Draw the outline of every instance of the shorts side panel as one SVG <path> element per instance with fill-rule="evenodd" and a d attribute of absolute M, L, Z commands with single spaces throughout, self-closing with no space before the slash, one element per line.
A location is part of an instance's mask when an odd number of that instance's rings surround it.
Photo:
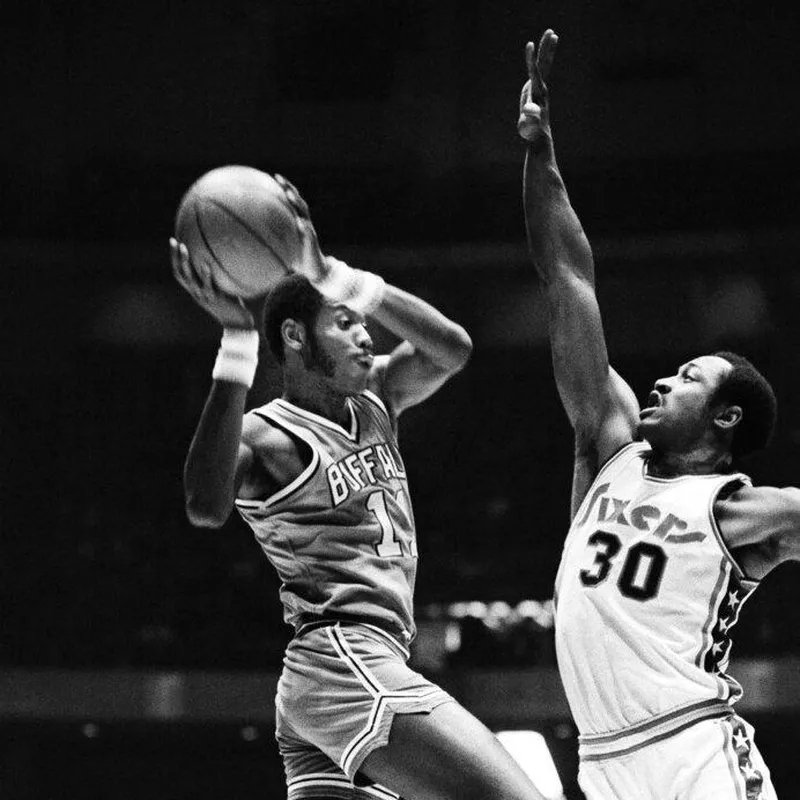
<path fill-rule="evenodd" d="M 382 637 L 360 626 L 335 624 L 314 630 L 289 643 L 278 689 L 278 739 L 304 741 L 321 751 L 352 780 L 368 754 L 387 743 L 394 715 L 398 713 L 428 713 L 442 703 L 453 702 L 452 697 L 408 666 L 402 653 Z M 284 743 L 282 753 L 288 749 Z"/>

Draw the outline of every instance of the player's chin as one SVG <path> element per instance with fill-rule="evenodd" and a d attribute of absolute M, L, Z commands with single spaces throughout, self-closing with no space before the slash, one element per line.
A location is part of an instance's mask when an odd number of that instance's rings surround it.
<path fill-rule="evenodd" d="M 657 435 L 658 425 L 656 421 L 650 418 L 639 419 L 637 430 L 637 438 L 647 440 L 649 441 L 649 437 L 652 436 Z"/>
<path fill-rule="evenodd" d="M 368 386 L 370 374 L 370 370 L 365 368 L 356 366 L 356 368 L 348 370 L 347 376 L 342 376 L 342 383 L 346 384 L 346 394 L 358 394 L 364 391 Z"/>

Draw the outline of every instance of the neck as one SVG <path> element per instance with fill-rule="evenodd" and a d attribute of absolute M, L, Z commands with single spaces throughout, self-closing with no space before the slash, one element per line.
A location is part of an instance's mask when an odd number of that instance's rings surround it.
<path fill-rule="evenodd" d="M 652 454 L 648 460 L 647 470 L 650 475 L 657 477 L 674 477 L 684 475 L 724 474 L 731 470 L 731 458 L 729 452 L 721 452 L 713 448 L 699 448 L 686 452 L 678 452 L 660 449 L 652 445 Z"/>
<path fill-rule="evenodd" d="M 306 371 L 299 373 L 287 369 L 284 373 L 284 386 L 282 398 L 288 402 L 344 426 L 349 424 L 349 414 L 347 404 L 348 395 L 338 392 L 331 387 L 324 377 L 315 372 Z"/>

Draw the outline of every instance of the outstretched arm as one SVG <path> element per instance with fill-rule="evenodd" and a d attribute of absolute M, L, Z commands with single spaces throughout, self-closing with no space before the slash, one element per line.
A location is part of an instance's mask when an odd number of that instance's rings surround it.
<path fill-rule="evenodd" d="M 596 295 L 593 257 L 590 245 L 571 203 L 556 161 L 549 115 L 549 97 L 545 81 L 553 61 L 558 39 L 551 29 L 541 37 L 538 51 L 530 41 L 525 48 L 529 78 L 522 90 L 518 131 L 527 144 L 523 184 L 524 209 L 530 254 L 540 279 L 547 307 L 552 356 L 557 387 L 567 415 L 576 433 L 576 450 L 586 466 L 594 465 L 594 471 L 620 447 L 634 439 L 638 418 L 638 404 L 631 389 L 610 366 L 601 317 Z M 583 472 L 584 481 L 593 471 Z"/>

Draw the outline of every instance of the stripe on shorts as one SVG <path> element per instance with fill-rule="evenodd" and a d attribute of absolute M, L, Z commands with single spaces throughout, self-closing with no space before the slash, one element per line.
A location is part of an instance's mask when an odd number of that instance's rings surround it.
<path fill-rule="evenodd" d="M 292 779 L 287 784 L 287 800 L 300 800 L 305 797 L 317 798 L 322 795 L 340 800 L 352 800 L 355 787 L 359 792 L 381 800 L 398 800 L 400 796 L 383 786 L 376 784 L 354 787 L 353 782 L 345 775 L 322 773 L 312 773 Z"/>
<path fill-rule="evenodd" d="M 420 694 L 415 690 L 404 690 L 393 692 L 386 689 L 353 651 L 345 635 L 345 629 L 339 623 L 326 629 L 329 638 L 339 657 L 343 660 L 373 698 L 373 704 L 364 727 L 351 741 L 343 751 L 339 764 L 343 771 L 349 774 L 354 761 L 380 733 L 383 719 L 390 703 L 420 704 L 426 700 L 442 694 L 442 689 L 434 687 Z"/>
<path fill-rule="evenodd" d="M 304 797 L 318 797 L 322 795 L 343 800 L 352 800 L 354 785 L 347 776 L 330 773 L 310 773 L 287 781 L 287 800 L 298 800 Z"/>

